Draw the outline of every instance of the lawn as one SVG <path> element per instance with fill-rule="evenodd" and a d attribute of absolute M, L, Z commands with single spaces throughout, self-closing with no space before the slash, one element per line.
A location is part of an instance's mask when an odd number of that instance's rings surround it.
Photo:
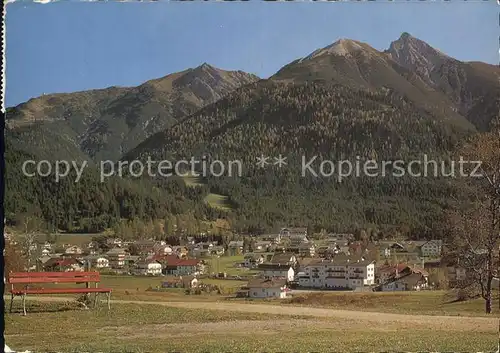
<path fill-rule="evenodd" d="M 236 267 L 235 264 L 244 262 L 244 255 L 236 255 L 234 256 L 228 256 L 212 257 L 206 260 L 209 265 L 209 272 L 219 273 L 220 272 L 224 272 L 231 276 L 247 276 L 256 274 L 259 271 L 252 270 L 242 267 Z"/>
<path fill-rule="evenodd" d="M 233 205 L 229 202 L 229 200 L 227 196 L 218 194 L 210 193 L 205 197 L 204 201 L 210 206 L 221 210 L 228 211 L 233 209 Z"/>
<path fill-rule="evenodd" d="M 164 307 L 158 305 L 114 304 L 110 313 L 104 308 L 97 310 L 76 310 L 69 304 L 64 308 L 61 303 L 53 304 L 31 303 L 28 316 L 24 317 L 18 314 L 5 314 L 5 340 L 11 348 L 21 350 L 79 352 L 86 351 L 141 352 L 318 352 L 417 351 L 468 351 L 472 352 L 492 350 L 498 343 L 498 333 L 495 327 L 474 327 L 445 325 L 429 327 L 422 323 L 407 321 L 386 322 L 382 325 L 370 325 L 356 319 L 323 318 L 299 316 L 281 316 L 281 315 Z"/>

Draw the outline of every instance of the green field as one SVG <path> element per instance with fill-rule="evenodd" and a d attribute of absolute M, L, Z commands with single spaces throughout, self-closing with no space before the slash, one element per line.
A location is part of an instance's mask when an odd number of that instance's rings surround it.
<path fill-rule="evenodd" d="M 237 263 L 240 263 L 244 261 L 244 255 L 236 255 L 234 256 L 230 256 L 212 257 L 206 260 L 208 262 L 210 271 L 215 273 L 224 272 L 231 276 L 245 276 L 252 275 L 257 273 L 257 271 L 241 267 L 242 268 L 233 266 Z"/>

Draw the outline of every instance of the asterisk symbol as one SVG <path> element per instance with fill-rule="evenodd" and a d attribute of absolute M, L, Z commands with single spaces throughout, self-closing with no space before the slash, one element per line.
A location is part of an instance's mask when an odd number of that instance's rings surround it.
<path fill-rule="evenodd" d="M 284 157 L 280 154 L 278 158 L 274 157 L 275 163 L 274 161 L 274 165 L 278 165 L 279 169 L 280 168 L 285 165 L 287 165 L 287 161 L 286 163 L 287 157 Z"/>
<path fill-rule="evenodd" d="M 270 163 L 269 161 L 268 163 L 269 157 L 266 157 L 262 155 L 261 156 L 256 158 L 257 160 L 257 161 L 256 165 L 261 168 L 264 168 L 267 164 L 271 164 Z"/>

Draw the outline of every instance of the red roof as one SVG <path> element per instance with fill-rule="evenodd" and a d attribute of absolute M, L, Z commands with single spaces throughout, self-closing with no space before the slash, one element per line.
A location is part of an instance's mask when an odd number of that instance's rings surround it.
<path fill-rule="evenodd" d="M 198 265 L 199 261 L 198 259 L 181 259 L 174 255 L 169 255 L 165 257 L 167 265 L 168 266 L 194 266 Z"/>

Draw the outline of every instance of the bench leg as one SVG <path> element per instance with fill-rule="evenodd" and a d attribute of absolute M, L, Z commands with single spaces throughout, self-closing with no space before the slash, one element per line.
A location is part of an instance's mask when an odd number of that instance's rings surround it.
<path fill-rule="evenodd" d="M 27 315 L 26 310 L 26 294 L 23 294 L 22 297 L 23 313 L 24 317 L 25 316 Z"/>
<path fill-rule="evenodd" d="M 107 294 L 107 298 L 108 310 L 110 310 L 110 300 L 111 292 L 108 292 Z"/>
<path fill-rule="evenodd" d="M 14 294 L 11 293 L 11 297 L 10 306 L 9 313 L 12 313 L 13 304 L 14 296 L 15 298 Z"/>
<path fill-rule="evenodd" d="M 94 296 L 94 308 L 97 308 L 98 297 L 98 293 L 96 292 Z"/>

